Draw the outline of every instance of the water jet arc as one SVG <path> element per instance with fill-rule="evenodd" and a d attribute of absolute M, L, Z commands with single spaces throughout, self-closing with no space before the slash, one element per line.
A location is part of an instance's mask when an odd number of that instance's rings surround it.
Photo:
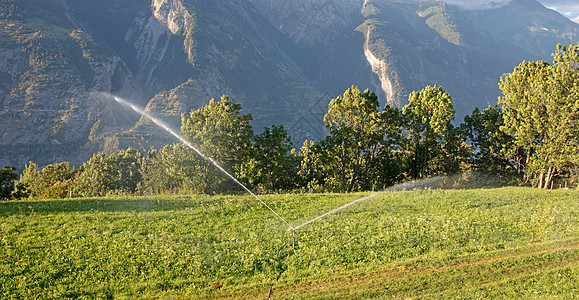
<path fill-rule="evenodd" d="M 441 177 L 432 177 L 398 184 L 390 187 L 382 191 L 377 192 L 368 196 L 357 199 L 321 215 L 309 220 L 302 224 L 298 226 L 293 227 L 292 230 L 295 231 L 302 227 L 314 222 L 327 216 L 338 212 L 348 207 L 357 203 L 365 201 L 390 191 L 395 191 L 411 189 L 422 188 L 426 188 L 437 182 L 441 182 Z"/>
<path fill-rule="evenodd" d="M 103 94 L 113 98 L 117 102 L 121 104 L 129 107 L 136 112 L 152 121 L 154 123 L 175 137 L 195 152 L 204 159 L 208 161 L 212 164 L 224 174 L 251 195 L 274 214 L 281 220 L 293 231 L 296 229 L 292 226 L 260 198 L 249 189 L 236 178 L 228 172 L 222 167 L 212 158 L 204 154 L 198 149 L 173 130 L 167 125 L 161 121 L 154 117 L 149 114 L 142 109 L 130 102 L 117 96 L 112 95 L 104 93 Z"/>
<path fill-rule="evenodd" d="M 320 219 L 321 219 L 331 214 L 333 214 L 346 208 L 354 204 L 373 198 L 383 193 L 384 192 L 380 192 L 361 198 L 358 199 L 348 203 L 333 210 L 323 214 L 308 221 L 298 226 L 296 226 L 292 229 L 296 230 L 300 229 L 300 228 Z"/>

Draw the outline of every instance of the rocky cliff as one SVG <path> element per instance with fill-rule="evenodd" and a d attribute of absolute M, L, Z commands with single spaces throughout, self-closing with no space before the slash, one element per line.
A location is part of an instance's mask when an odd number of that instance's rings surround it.
<path fill-rule="evenodd" d="M 112 151 L 129 146 L 145 150 L 175 141 L 139 116 L 111 101 L 110 93 L 129 99 L 178 128 L 180 115 L 226 93 L 243 105 L 244 112 L 253 114 L 253 126 L 258 132 L 265 126 L 284 124 L 298 145 L 306 138 L 317 139 L 324 135 L 322 120 L 328 102 L 353 84 L 374 90 L 379 94 L 382 105 L 404 105 L 409 92 L 431 84 L 439 84 L 453 96 L 458 118 L 474 108 L 496 103 L 499 76 L 510 71 L 523 60 L 549 59 L 557 43 L 569 44 L 578 40 L 579 26 L 532 0 L 513 0 L 507 5 L 475 10 L 469 10 L 442 2 L 386 0 L 224 0 L 219 2 L 196 0 L 32 0 L 26 1 L 0 0 L 0 164 L 22 167 L 30 159 L 42 165 L 65 160 L 80 164 L 96 151 Z"/>
<path fill-rule="evenodd" d="M 0 95 L 0 125 L 2 136 L 0 146 L 2 163 L 20 166 L 32 159 L 43 162 L 60 161 L 78 157 L 77 161 L 87 158 L 90 154 L 80 151 L 87 142 L 106 132 L 130 126 L 137 120 L 136 116 L 121 114 L 108 101 L 104 101 L 94 92 L 103 91 L 124 95 L 133 95 L 142 102 L 145 98 L 141 87 L 121 58 L 109 47 L 84 30 L 82 24 L 75 22 L 69 6 L 63 1 L 38 1 L 16 2 L 2 5 L 0 64 L 0 72 L 2 79 Z"/>

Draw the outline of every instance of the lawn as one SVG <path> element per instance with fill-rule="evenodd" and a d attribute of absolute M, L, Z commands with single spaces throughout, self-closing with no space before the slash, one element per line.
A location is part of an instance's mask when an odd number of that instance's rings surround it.
<path fill-rule="evenodd" d="M 299 228 L 293 236 L 287 225 L 251 196 L 207 196 L 201 195 L 0 202 L 0 297 L 4 299 L 69 298 L 152 298 L 159 299 L 218 298 L 265 298 L 273 283 L 271 299 L 298 298 L 464 298 L 577 297 L 579 277 L 579 234 L 577 216 L 579 209 L 579 192 L 568 190 L 545 191 L 527 188 L 503 188 L 497 189 L 400 191 L 388 192 L 358 203 Z M 324 213 L 369 194 L 295 194 L 262 196 L 263 200 L 292 225 L 296 227 Z"/>

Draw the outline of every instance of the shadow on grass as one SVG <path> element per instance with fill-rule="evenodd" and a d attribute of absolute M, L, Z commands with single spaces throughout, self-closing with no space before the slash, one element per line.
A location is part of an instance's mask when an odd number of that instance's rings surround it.
<path fill-rule="evenodd" d="M 218 202 L 219 198 L 204 196 L 185 196 L 177 198 L 173 196 L 164 198 L 159 197 L 145 198 L 102 198 L 80 199 L 49 200 L 29 201 L 14 201 L 0 202 L 0 216 L 40 214 L 71 213 L 78 212 L 142 212 L 161 211 L 180 210 L 196 208 Z"/>

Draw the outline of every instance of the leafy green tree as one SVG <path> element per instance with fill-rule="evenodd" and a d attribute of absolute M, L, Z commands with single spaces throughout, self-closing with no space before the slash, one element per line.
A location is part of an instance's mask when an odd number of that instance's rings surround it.
<path fill-rule="evenodd" d="M 558 93 L 556 106 L 560 107 L 555 118 L 557 133 L 552 144 L 552 148 L 559 148 L 555 152 L 555 161 L 560 161 L 554 164 L 551 177 L 564 175 L 568 177 L 579 187 L 579 98 L 579 46 L 572 44 L 568 47 L 557 45 L 557 51 L 552 54 L 553 58 L 553 65 L 557 70 L 559 75 L 557 78 L 558 85 L 553 88 L 554 93 Z"/>
<path fill-rule="evenodd" d="M 36 179 L 38 176 L 38 166 L 35 162 L 30 161 L 25 167 L 20 178 L 16 184 L 16 192 L 22 196 L 22 198 L 27 198 L 32 196 L 33 190 L 35 190 L 36 183 Z"/>
<path fill-rule="evenodd" d="M 272 192 L 282 190 L 291 190 L 297 188 L 298 163 L 298 159 L 294 152 L 291 140 L 283 126 L 272 126 L 271 129 L 266 127 L 263 133 L 254 137 L 253 147 L 249 159 L 243 164 L 240 176 L 246 180 L 250 185 L 257 188 L 263 192 Z"/>
<path fill-rule="evenodd" d="M 324 164 L 324 151 L 320 144 L 310 140 L 305 140 L 298 154 L 299 164 L 298 176 L 300 181 L 298 185 L 301 187 L 305 188 L 309 191 L 322 191 L 325 185 L 326 177 L 323 166 Z"/>
<path fill-rule="evenodd" d="M 522 173 L 525 161 L 525 153 L 523 149 L 515 146 L 513 137 L 500 130 L 504 125 L 504 120 L 502 110 L 496 106 L 488 108 L 481 112 L 478 108 L 474 109 L 471 115 L 466 115 L 463 122 L 460 127 L 462 131 L 471 143 L 472 151 L 471 163 L 474 169 L 481 172 L 498 176 L 514 175 Z"/>
<path fill-rule="evenodd" d="M 301 151 L 302 159 L 302 176 L 311 176 L 310 180 L 323 181 L 326 186 L 332 189 L 343 191 L 365 190 L 385 185 L 390 180 L 383 177 L 383 168 L 387 165 L 383 160 L 390 159 L 392 150 L 400 133 L 400 128 L 396 123 L 396 115 L 394 110 L 388 107 L 385 111 L 378 111 L 379 102 L 375 93 L 367 90 L 362 93 L 356 86 L 352 86 L 343 95 L 331 100 L 327 113 L 323 118 L 330 133 L 324 140 L 317 144 L 315 143 L 305 144 Z M 324 176 L 319 176 L 320 172 Z"/>
<path fill-rule="evenodd" d="M 128 148 L 112 155 L 106 156 L 101 152 L 94 154 L 93 157 L 82 166 L 82 170 L 76 180 L 76 192 L 80 195 L 85 197 L 104 196 L 110 193 L 134 193 L 142 179 L 141 170 L 141 166 L 143 158 L 142 154 L 137 150 L 132 148 Z"/>
<path fill-rule="evenodd" d="M 86 197 L 105 196 L 109 190 L 113 189 L 113 172 L 116 172 L 107 162 L 107 158 L 104 153 L 98 152 L 92 156 L 89 160 L 82 165 L 80 173 L 76 180 L 75 191 L 78 195 Z"/>
<path fill-rule="evenodd" d="M 550 188 L 555 177 L 565 174 L 570 174 L 578 164 L 579 134 L 579 126 L 577 122 L 579 118 L 579 74 L 577 65 L 579 64 L 579 47 L 572 45 L 568 48 L 558 45 L 557 52 L 553 54 L 554 60 L 552 65 L 542 61 L 534 62 L 524 62 L 517 66 L 511 74 L 501 80 L 499 86 L 503 92 L 504 96 L 499 98 L 499 103 L 503 105 L 505 123 L 502 129 L 514 137 L 516 146 L 521 147 L 527 151 L 528 159 L 525 168 L 526 178 L 534 180 L 536 186 L 540 188 Z"/>
<path fill-rule="evenodd" d="M 0 200 L 7 200 L 12 198 L 15 187 L 15 182 L 18 178 L 18 174 L 14 171 L 16 171 L 16 167 L 5 166 L 0 172 Z"/>
<path fill-rule="evenodd" d="M 202 177 L 200 165 L 202 158 L 198 157 L 190 148 L 183 144 L 176 144 L 172 145 L 168 145 L 159 150 L 154 150 L 150 151 L 142 166 L 142 183 L 139 187 L 140 191 L 145 194 L 158 194 L 187 192 L 202 193 L 205 191 L 203 185 L 205 181 Z"/>
<path fill-rule="evenodd" d="M 468 168 L 468 161 L 471 154 L 471 149 L 466 142 L 465 135 L 460 127 L 454 127 L 451 123 L 444 138 L 444 143 L 441 145 L 442 149 L 442 153 L 441 157 L 443 158 L 441 166 L 436 169 L 442 170 L 442 174 L 449 175 L 456 174 Z"/>
<path fill-rule="evenodd" d="M 233 175 L 239 175 L 243 164 L 248 160 L 250 156 L 253 131 L 249 123 L 252 119 L 251 114 L 240 115 L 241 104 L 235 102 L 225 95 L 218 101 L 211 99 L 208 104 L 196 110 L 192 110 L 189 114 L 182 114 L 181 134 L 206 156 L 211 158 Z M 200 160 L 201 176 L 204 180 L 204 192 L 218 192 L 235 188 L 227 178 L 207 160 Z"/>
<path fill-rule="evenodd" d="M 384 138 L 382 142 L 382 148 L 377 159 L 377 172 L 373 175 L 374 179 L 370 181 L 372 184 L 372 189 L 375 190 L 383 189 L 403 180 L 404 178 L 404 170 L 407 168 L 404 159 L 402 146 L 404 139 L 402 131 L 404 118 L 400 109 L 394 107 L 386 106 L 382 112 L 382 122 L 381 126 L 384 131 Z"/>
<path fill-rule="evenodd" d="M 449 135 L 449 131 L 451 128 L 451 121 L 454 117 L 454 111 L 450 95 L 444 91 L 440 86 L 427 86 L 419 92 L 413 91 L 409 97 L 409 102 L 403 109 L 409 139 L 406 145 L 406 149 L 408 152 L 408 161 L 411 177 L 418 178 L 439 174 L 444 172 L 444 153 L 442 146 Z"/>
<path fill-rule="evenodd" d="M 30 162 L 25 168 L 21 177 L 17 184 L 16 192 L 23 197 L 28 196 L 35 199 L 43 199 L 64 198 L 69 196 L 73 188 L 73 180 L 77 171 L 69 162 L 65 162 L 48 165 L 39 171 L 38 165 L 32 162 Z"/>

